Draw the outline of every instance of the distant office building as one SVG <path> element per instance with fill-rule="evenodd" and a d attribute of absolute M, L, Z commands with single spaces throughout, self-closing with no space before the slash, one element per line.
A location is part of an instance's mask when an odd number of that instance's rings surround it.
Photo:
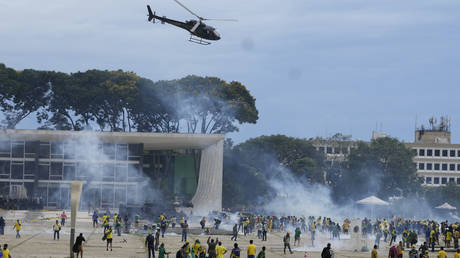
<path fill-rule="evenodd" d="M 441 121 L 437 125 L 435 119 L 430 119 L 431 128 L 426 130 L 423 126 L 415 131 L 415 138 L 413 143 L 406 144 L 415 151 L 416 155 L 413 161 L 416 163 L 418 175 L 424 178 L 426 186 L 438 186 L 445 185 L 449 183 L 453 183 L 460 184 L 460 144 L 452 144 L 451 141 L 450 122 L 447 118 L 441 117 Z"/>
<path fill-rule="evenodd" d="M 35 199 L 40 201 L 45 208 L 68 208 L 70 200 L 70 181 L 75 180 L 84 181 L 82 203 L 87 208 L 111 209 L 118 208 L 120 204 L 129 206 L 142 204 L 142 201 L 150 199 L 149 192 L 145 190 L 155 186 L 168 189 L 176 196 L 188 196 L 194 207 L 208 210 L 222 210 L 222 178 L 223 146 L 224 135 L 143 133 L 70 131 L 34 130 L 0 130 L 0 194 L 2 198 L 19 199 Z M 158 179 L 161 175 L 164 180 L 160 183 Z"/>

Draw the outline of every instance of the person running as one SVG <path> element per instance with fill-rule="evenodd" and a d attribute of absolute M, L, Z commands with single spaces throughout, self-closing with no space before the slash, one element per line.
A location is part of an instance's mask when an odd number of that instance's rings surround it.
<path fill-rule="evenodd" d="M 217 255 L 216 258 L 223 258 L 225 253 L 227 253 L 227 249 L 223 246 L 222 247 L 222 242 L 219 241 L 217 247 L 216 246 L 216 251 Z"/>
<path fill-rule="evenodd" d="M 373 250 L 371 252 L 371 258 L 378 258 L 378 251 L 377 253 L 378 246 L 376 245 L 374 245 Z"/>
<path fill-rule="evenodd" d="M 149 232 L 145 240 L 145 245 L 148 249 L 148 257 L 151 258 L 151 257 L 155 257 L 155 239 L 151 232 Z"/>
<path fill-rule="evenodd" d="M 78 258 L 78 257 L 80 253 L 80 257 L 83 258 L 83 251 L 82 244 L 85 240 L 86 242 L 85 238 L 84 238 L 82 233 L 80 233 L 78 237 L 76 239 L 75 244 L 76 248 L 74 248 L 78 251 L 76 252 L 77 254 L 77 258 Z"/>
<path fill-rule="evenodd" d="M 325 248 L 324 247 L 321 254 L 321 258 L 332 258 L 331 245 L 329 242 Z"/>
<path fill-rule="evenodd" d="M 234 247 L 231 251 L 230 256 L 230 258 L 240 258 L 241 251 L 238 246 L 238 243 L 234 243 Z"/>
<path fill-rule="evenodd" d="M 165 254 L 166 255 L 169 257 L 170 252 L 166 252 L 166 250 L 164 244 L 165 243 L 161 243 L 160 247 L 159 248 L 159 252 L 158 257 L 161 258 L 165 258 Z"/>
<path fill-rule="evenodd" d="M 106 248 L 106 250 L 107 252 L 110 244 L 110 251 L 112 251 L 113 234 L 112 226 L 109 226 L 105 232 L 106 242 L 107 240 Z"/>
<path fill-rule="evenodd" d="M 61 225 L 60 225 L 58 220 L 55 221 L 57 222 L 53 225 L 54 237 L 53 235 L 53 240 L 56 240 L 56 235 L 58 240 L 60 239 L 59 234 L 61 229 Z"/>
<path fill-rule="evenodd" d="M 262 248 L 262 249 L 257 256 L 257 258 L 265 258 L 265 251 L 266 249 L 264 245 Z"/>
<path fill-rule="evenodd" d="M 284 237 L 283 236 L 284 250 L 284 254 L 286 254 L 286 249 L 287 247 L 289 251 L 292 255 L 293 253 L 290 246 L 290 234 L 288 231 Z"/>
<path fill-rule="evenodd" d="M 2 253 L 2 258 L 12 258 L 10 251 L 8 248 L 8 244 L 4 244 L 2 251 L 1 249 Z"/>
<path fill-rule="evenodd" d="M 253 240 L 250 240 L 250 243 L 247 248 L 247 252 L 248 258 L 255 258 L 256 252 L 256 247 L 253 243 Z"/>
<path fill-rule="evenodd" d="M 65 226 L 65 221 L 66 223 L 67 216 L 64 210 L 61 215 L 61 223 L 62 227 Z"/>
<path fill-rule="evenodd" d="M 21 220 L 17 220 L 13 227 L 14 227 L 14 228 L 16 231 L 16 238 L 20 238 L 21 237 L 20 235 L 20 231 L 22 227 L 22 225 L 20 221 Z"/>
<path fill-rule="evenodd" d="M 233 227 L 232 231 L 232 235 L 231 240 L 233 241 L 237 241 L 238 231 L 238 226 L 236 223 Z"/>

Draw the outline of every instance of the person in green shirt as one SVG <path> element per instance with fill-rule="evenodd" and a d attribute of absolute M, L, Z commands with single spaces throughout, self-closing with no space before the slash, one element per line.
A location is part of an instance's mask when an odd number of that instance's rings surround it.
<path fill-rule="evenodd" d="M 159 248 L 159 253 L 158 257 L 161 258 L 165 258 L 165 255 L 169 255 L 170 253 L 171 252 L 166 252 L 164 245 L 164 243 L 161 243 L 160 247 Z"/>
<path fill-rule="evenodd" d="M 295 230 L 294 246 L 296 245 L 296 241 L 300 247 L 300 239 L 301 231 L 299 227 L 298 226 Z"/>
<path fill-rule="evenodd" d="M 265 249 L 266 249 L 264 245 L 262 248 L 262 249 L 257 256 L 257 258 L 265 258 Z"/>

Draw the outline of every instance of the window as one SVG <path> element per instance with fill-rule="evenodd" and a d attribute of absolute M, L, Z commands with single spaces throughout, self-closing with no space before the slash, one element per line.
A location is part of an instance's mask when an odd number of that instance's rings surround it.
<path fill-rule="evenodd" d="M 425 168 L 425 163 L 421 163 L 417 164 L 419 165 L 419 170 L 424 170 Z"/>
<path fill-rule="evenodd" d="M 449 183 L 454 183 L 455 182 L 455 178 L 449 178 Z"/>
<path fill-rule="evenodd" d="M 443 171 L 447 171 L 448 167 L 448 165 L 444 163 L 442 165 L 442 169 Z"/>
<path fill-rule="evenodd" d="M 460 171 L 460 163 L 458 164 L 457 165 L 457 171 Z"/>
<path fill-rule="evenodd" d="M 432 163 L 427 163 L 427 170 L 432 170 Z M 460 164 L 459 163 L 459 165 L 460 165 Z"/>
<path fill-rule="evenodd" d="M 443 157 L 447 157 L 448 155 L 448 150 L 442 150 L 442 155 Z"/>
<path fill-rule="evenodd" d="M 103 152 L 107 157 L 107 159 L 111 160 L 115 159 L 115 144 L 108 143 L 104 143 L 103 146 Z"/>
<path fill-rule="evenodd" d="M 457 150 L 457 157 L 460 157 L 460 150 Z"/>
<path fill-rule="evenodd" d="M 326 150 L 327 155 L 328 154 L 332 154 L 332 147 L 327 147 Z"/>
<path fill-rule="evenodd" d="M 23 173 L 24 165 L 21 163 L 12 163 L 11 170 L 11 178 L 14 179 L 23 179 Z"/>
<path fill-rule="evenodd" d="M 425 182 L 425 184 L 432 184 L 432 177 L 426 177 Z"/>
<path fill-rule="evenodd" d="M 449 170 L 451 171 L 455 171 L 455 164 L 449 164 Z"/>
<path fill-rule="evenodd" d="M 47 164 L 40 164 L 39 167 L 39 173 L 38 178 L 44 180 L 48 180 L 49 178 L 49 170 L 50 166 Z"/>
<path fill-rule="evenodd" d="M 428 149 L 427 152 L 427 156 L 433 156 L 433 150 L 432 149 Z"/>
<path fill-rule="evenodd" d="M 116 146 L 117 150 L 116 154 L 117 160 L 128 160 L 128 146 L 125 144 L 117 144 Z"/>
<path fill-rule="evenodd" d="M 125 182 L 127 180 L 128 168 L 127 166 L 116 166 L 116 177 L 115 181 L 120 182 Z"/>
<path fill-rule="evenodd" d="M 12 157 L 15 158 L 24 158 L 24 142 L 13 142 L 12 145 Z"/>
<path fill-rule="evenodd" d="M 75 171 L 76 169 L 75 164 L 71 163 L 65 163 L 64 166 L 64 180 L 74 180 L 75 178 Z"/>
<path fill-rule="evenodd" d="M 425 156 L 425 149 L 419 149 L 419 156 Z"/>
<path fill-rule="evenodd" d="M 439 157 L 440 155 L 440 150 L 435 150 L 434 155 L 434 156 Z"/>
<path fill-rule="evenodd" d="M 102 167 L 103 171 L 103 181 L 113 181 L 114 177 L 114 172 L 115 166 L 112 164 L 107 164 Z"/>
<path fill-rule="evenodd" d="M 39 158 L 43 158 L 48 159 L 50 158 L 50 145 L 48 144 L 40 144 L 39 151 Z"/>
<path fill-rule="evenodd" d="M 456 180 L 458 185 L 459 183 L 460 185 L 460 178 L 458 178 Z"/>
<path fill-rule="evenodd" d="M 434 170 L 440 170 L 440 164 L 439 163 L 435 163 L 434 166 Z"/>
<path fill-rule="evenodd" d="M 447 184 L 447 178 L 443 177 L 442 179 L 441 177 L 441 184 Z"/>
<path fill-rule="evenodd" d="M 38 147 L 37 144 L 37 142 L 33 142 L 30 141 L 26 142 L 25 143 L 25 153 L 35 153 L 37 152 L 36 148 Z"/>
<path fill-rule="evenodd" d="M 456 154 L 455 150 L 450 150 L 450 157 L 455 157 L 456 155 L 454 154 Z"/>
<path fill-rule="evenodd" d="M 434 177 L 434 184 L 439 184 L 439 177 Z"/>
<path fill-rule="evenodd" d="M 64 159 L 75 159 L 75 145 L 73 144 L 68 143 L 64 144 Z"/>
<path fill-rule="evenodd" d="M 57 176 L 62 176 L 63 168 L 63 163 L 59 163 L 57 162 L 55 163 L 51 163 L 51 166 L 50 175 Z"/>
<path fill-rule="evenodd" d="M 28 161 L 26 162 L 25 163 L 25 167 L 24 174 L 28 174 L 31 175 L 35 174 L 35 162 L 32 162 Z"/>

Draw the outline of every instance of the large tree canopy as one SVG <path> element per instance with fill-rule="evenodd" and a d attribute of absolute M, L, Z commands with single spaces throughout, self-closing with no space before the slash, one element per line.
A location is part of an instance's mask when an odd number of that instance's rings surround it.
<path fill-rule="evenodd" d="M 244 85 L 235 81 L 229 83 L 216 77 L 208 77 L 190 76 L 177 80 L 152 82 L 131 72 L 91 70 L 69 74 L 34 70 L 17 71 L 0 64 L 0 110 L 3 116 L 2 127 L 13 128 L 22 120 L 34 112 L 37 116 L 37 121 L 42 128 L 75 130 L 90 129 L 105 131 L 181 132 L 194 133 L 224 133 L 238 131 L 237 124 L 254 123 L 258 120 L 258 112 L 255 105 L 255 100 Z"/>
<path fill-rule="evenodd" d="M 394 138 L 385 137 L 374 140 L 369 144 L 363 142 L 359 143 L 357 148 L 352 150 L 346 162 L 341 173 L 331 173 L 337 177 L 329 179 L 333 182 L 335 195 L 336 199 L 343 201 L 348 200 L 354 200 L 371 195 L 376 195 L 383 198 L 391 196 L 407 196 L 415 194 L 420 188 L 421 179 L 417 177 L 415 164 L 411 161 L 415 153 L 403 143 Z"/>
<path fill-rule="evenodd" d="M 292 176 L 302 182 L 319 183 L 323 183 L 323 154 L 316 151 L 309 140 L 279 135 L 274 135 L 270 136 L 262 136 L 248 140 L 238 145 L 234 146 L 227 140 L 224 155 L 224 184 L 223 193 L 224 203 L 229 206 L 233 207 L 241 205 L 253 205 L 258 201 L 262 203 L 270 198 L 274 193 L 270 187 L 269 180 L 283 180 L 283 178 Z"/>

